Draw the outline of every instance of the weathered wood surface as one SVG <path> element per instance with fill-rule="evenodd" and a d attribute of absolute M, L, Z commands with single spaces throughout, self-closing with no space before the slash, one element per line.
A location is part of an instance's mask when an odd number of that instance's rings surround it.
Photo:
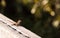
<path fill-rule="evenodd" d="M 12 24 L 17 23 L 12 20 L 8 18 L 1 14 L 0 15 L 0 38 L 42 38 L 40 37 L 34 33 L 25 28 L 21 26 L 16 26 Z"/>

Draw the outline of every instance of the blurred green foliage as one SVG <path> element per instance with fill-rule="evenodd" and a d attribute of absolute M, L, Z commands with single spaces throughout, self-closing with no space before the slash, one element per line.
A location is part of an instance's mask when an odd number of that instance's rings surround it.
<path fill-rule="evenodd" d="M 59 38 L 60 36 L 59 37 L 60 33 L 60 25 L 59 27 L 60 23 L 60 10 L 59 5 L 56 7 L 57 4 L 60 4 L 59 0 L 0 0 L 0 13 L 2 13 L 8 17 L 15 21 L 22 20 L 21 25 L 25 27 L 33 32 L 37 34 L 43 38 Z M 56 23 L 56 21 L 57 21 L 57 22 Z"/>

